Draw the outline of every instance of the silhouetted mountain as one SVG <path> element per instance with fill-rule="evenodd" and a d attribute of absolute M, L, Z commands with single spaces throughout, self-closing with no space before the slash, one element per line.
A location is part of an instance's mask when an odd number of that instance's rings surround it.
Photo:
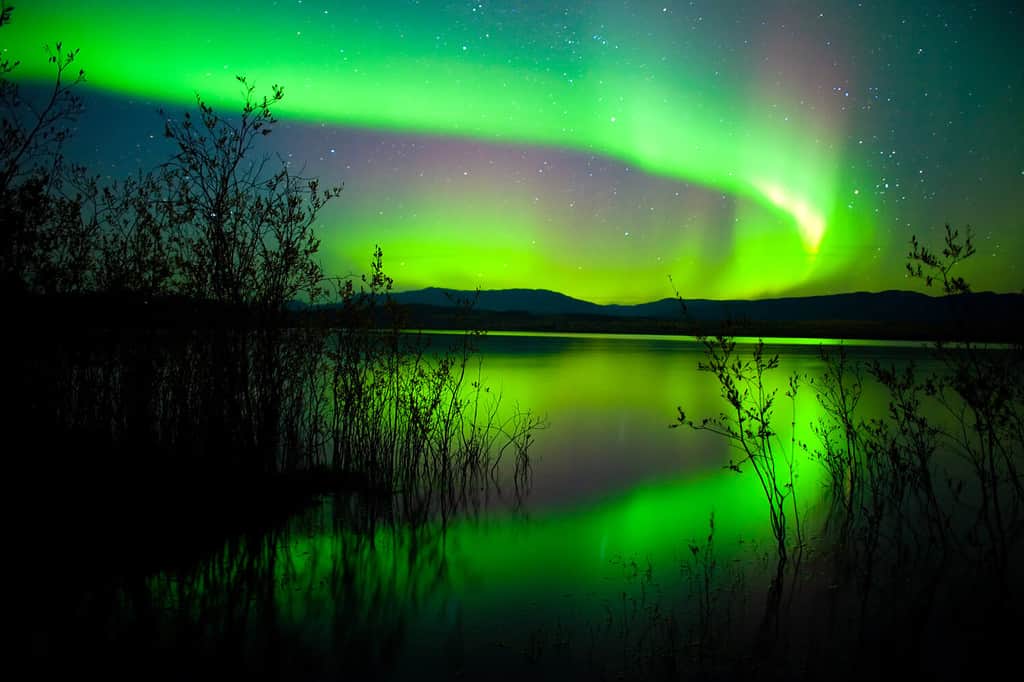
<path fill-rule="evenodd" d="M 464 302 L 472 302 L 474 310 L 504 312 L 523 312 L 534 315 L 612 315 L 611 308 L 628 308 L 632 306 L 604 306 L 573 298 L 553 291 L 541 289 L 519 289 L 485 290 L 478 292 L 431 287 L 419 290 L 392 294 L 393 299 L 402 304 L 435 306 L 440 307 L 454 307 Z"/>
<path fill-rule="evenodd" d="M 849 321 L 858 322 L 940 323 L 958 319 L 1004 320 L 1008 325 L 1024 317 L 1024 295 L 985 292 L 953 297 L 935 297 L 909 291 L 886 291 L 878 293 L 862 292 L 832 295 L 751 300 L 732 300 L 684 299 L 687 317 L 694 321 L 803 322 Z M 395 300 L 403 304 L 443 308 L 454 307 L 461 301 L 475 301 L 472 308 L 477 311 L 520 313 L 537 316 L 576 315 L 673 320 L 683 319 L 682 308 L 678 300 L 670 298 L 634 305 L 601 305 L 577 299 L 549 290 L 513 289 L 474 292 L 436 288 L 392 294 Z"/>
<path fill-rule="evenodd" d="M 402 309 L 399 323 L 409 328 L 428 329 L 478 328 L 494 331 L 584 332 L 769 336 L 890 339 L 1016 341 L 1018 321 L 1024 318 L 1024 295 L 986 292 L 952 297 L 935 297 L 907 290 L 754 300 L 685 300 L 685 315 L 680 301 L 670 298 L 634 305 L 600 305 L 547 290 L 519 289 L 472 291 L 430 288 L 391 294 Z M 296 301 L 288 306 L 289 315 L 267 319 L 254 309 L 177 296 L 92 294 L 59 296 L 10 296 L 7 313 L 16 325 L 75 328 L 150 328 L 187 329 L 219 327 L 346 325 L 344 308 L 336 305 L 308 305 Z M 377 325 L 389 328 L 394 322 L 386 306 L 379 306 L 374 314 Z"/>

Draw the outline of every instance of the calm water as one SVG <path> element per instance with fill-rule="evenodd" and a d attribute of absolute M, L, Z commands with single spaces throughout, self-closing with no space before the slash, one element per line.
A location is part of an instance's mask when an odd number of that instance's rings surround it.
<path fill-rule="evenodd" d="M 752 473 L 737 474 L 722 467 L 738 454 L 714 435 L 672 428 L 679 406 L 695 418 L 717 414 L 723 407 L 715 377 L 697 369 L 703 349 L 691 340 L 660 337 L 490 335 L 480 340 L 479 378 L 502 397 L 503 411 L 517 405 L 543 417 L 546 427 L 534 434 L 532 487 L 520 507 L 506 497 L 490 502 L 481 513 L 438 527 L 351 532 L 359 501 L 330 499 L 292 520 L 288 526 L 242 548 L 231 545 L 219 556 L 189 572 L 157 576 L 148 583 L 153 600 L 169 615 L 157 624 L 169 646 L 212 647 L 222 655 L 239 656 L 256 669 L 299 662 L 311 677 L 344 670 L 359 676 L 455 675 L 530 674 L 541 661 L 550 675 L 585 658 L 612 669 L 629 666 L 614 645 L 649 624 L 652 605 L 688 599 L 689 541 L 707 536 L 709 514 L 715 515 L 719 561 L 755 561 L 768 536 L 766 505 Z M 788 423 L 795 421 L 800 440 L 812 439 L 807 424 L 820 416 L 812 390 L 805 386 L 794 405 L 780 394 L 776 410 L 785 452 L 789 447 Z M 823 366 L 816 344 L 783 343 L 772 348 L 783 360 L 772 381 L 783 388 L 788 373 L 819 374 Z M 862 345 L 847 349 L 852 357 L 901 363 L 925 357 L 920 348 Z M 798 468 L 798 493 L 808 511 L 820 500 L 823 470 L 811 461 Z M 866 393 L 864 406 L 877 414 L 884 405 L 880 392 Z M 192 632 L 184 643 L 168 633 Z"/>

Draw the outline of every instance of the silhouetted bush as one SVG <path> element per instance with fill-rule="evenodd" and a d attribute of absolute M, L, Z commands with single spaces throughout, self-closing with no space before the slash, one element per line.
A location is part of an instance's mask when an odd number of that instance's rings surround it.
<path fill-rule="evenodd" d="M 18 461 L 24 477 L 38 491 L 56 485 L 60 510 L 81 506 L 88 517 L 97 496 L 123 502 L 122 513 L 197 520 L 260 503 L 268 479 L 302 480 L 311 491 L 330 489 L 377 491 L 404 515 L 423 520 L 468 505 L 465 493 L 493 485 L 502 453 L 511 447 L 517 454 L 517 482 L 524 483 L 532 418 L 498 409 L 499 398 L 469 378 L 472 335 L 450 350 L 435 352 L 401 330 L 399 311 L 387 302 L 390 286 L 378 247 L 368 276 L 356 281 L 326 278 L 318 259 L 317 215 L 342 189 L 294 175 L 287 164 L 258 148 L 277 122 L 273 110 L 285 93 L 276 85 L 263 97 L 240 75 L 241 110 L 226 116 L 197 96 L 197 110 L 175 118 L 162 112 L 171 152 L 166 162 L 122 180 L 104 181 L 80 167 L 65 168 L 61 150 L 83 106 L 74 89 L 85 76 L 68 77 L 79 53 L 57 46 L 50 58 L 55 70 L 54 87 L 42 107 L 30 107 L 8 75 L 18 64 L 0 62 L 0 218 L 5 230 L 0 269 L 12 305 L 14 369 L 10 380 L 12 433 L 34 444 Z M 3 31 L 12 13 L 4 6 Z M 315 305 L 333 302 L 333 313 Z"/>
<path fill-rule="evenodd" d="M 1014 578 L 1021 571 L 1024 510 L 1021 469 L 1024 464 L 1024 356 L 1019 335 L 1013 343 L 995 346 L 973 343 L 969 329 L 952 325 L 947 340 L 932 347 L 935 370 L 923 371 L 914 363 L 856 362 L 842 348 L 821 351 L 825 369 L 821 376 L 790 377 L 786 395 L 794 399 L 800 385 L 811 386 L 820 412 L 810 428 L 818 443 L 797 442 L 797 420 L 793 417 L 789 442 L 781 441 L 774 411 L 776 393 L 764 377 L 778 366 L 759 342 L 746 357 L 729 337 L 705 339 L 707 363 L 703 366 L 715 375 L 729 410 L 718 417 L 694 420 L 680 410 L 678 423 L 716 433 L 736 443 L 743 458 L 727 466 L 737 470 L 748 464 L 761 484 L 768 506 L 768 522 L 777 541 L 778 568 L 771 577 L 764 623 L 778 623 L 776 630 L 759 629 L 753 664 L 775 666 L 783 677 L 813 662 L 793 647 L 809 621 L 825 629 L 810 636 L 821 660 L 842 660 L 846 676 L 859 677 L 920 670 L 923 660 L 955 650 L 974 666 L 994 668 L 1007 657 L 1008 633 L 1020 614 L 1021 594 Z M 944 247 L 937 253 L 912 239 L 908 260 L 909 273 L 929 286 L 940 283 L 950 305 L 970 305 L 970 285 L 955 273 L 956 264 L 975 253 L 969 231 L 964 238 L 947 226 Z M 819 526 L 798 530 L 796 540 L 787 541 L 787 517 L 799 521 L 804 513 L 795 502 L 795 468 L 822 465 L 830 508 Z M 885 414 L 865 414 L 861 397 L 868 390 L 881 389 L 888 398 Z M 792 549 L 810 554 L 810 561 L 786 564 Z M 751 664 L 741 649 L 729 652 L 739 669 Z M 792 585 L 788 599 L 780 595 L 787 576 Z"/>

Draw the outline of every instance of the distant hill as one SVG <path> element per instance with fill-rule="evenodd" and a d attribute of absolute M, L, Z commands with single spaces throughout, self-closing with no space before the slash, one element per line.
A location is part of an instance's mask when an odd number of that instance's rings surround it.
<path fill-rule="evenodd" d="M 1024 318 L 1024 295 L 986 292 L 954 297 L 935 297 L 915 292 L 901 291 L 867 292 L 805 297 L 794 297 L 754 300 L 731 300 L 685 299 L 686 317 L 678 300 L 670 298 L 634 305 L 601 305 L 573 298 L 550 290 L 516 289 L 469 291 L 435 288 L 393 294 L 393 299 L 402 304 L 440 308 L 454 308 L 459 301 L 474 301 L 473 310 L 480 311 L 527 314 L 533 316 L 601 316 L 615 318 L 644 318 L 654 320 L 773 322 L 898 322 L 941 323 L 959 319 L 974 319 L 1015 325 Z"/>
<path fill-rule="evenodd" d="M 501 312 L 522 312 L 534 315 L 607 315 L 614 314 L 611 309 L 628 308 L 632 306 L 604 306 L 573 298 L 553 291 L 541 289 L 514 289 L 471 291 L 466 291 L 431 287 L 419 290 L 392 294 L 392 298 L 402 304 L 411 304 L 441 307 L 456 307 L 460 302 L 475 301 L 473 308 L 477 310 Z"/>
<path fill-rule="evenodd" d="M 595 332 L 633 334 L 726 334 L 738 336 L 927 340 L 1020 342 L 1019 328 L 1024 317 L 1024 295 L 986 292 L 952 297 L 934 297 L 915 292 L 895 291 L 752 300 L 685 300 L 685 314 L 679 301 L 670 298 L 634 305 L 600 305 L 547 290 L 516 289 L 475 291 L 432 288 L 391 294 L 402 309 L 398 323 L 412 329 L 482 329 L 490 331 Z M 186 330 L 199 328 L 328 325 L 346 325 L 343 311 L 337 305 L 292 303 L 286 316 L 268 318 L 248 308 L 177 296 L 150 297 L 141 295 L 85 294 L 56 296 L 14 295 L 6 297 L 8 319 L 15 327 L 120 329 L 151 328 Z M 385 328 L 395 323 L 384 306 L 376 307 L 376 324 Z M 459 301 L 476 301 L 470 310 L 460 306 Z"/>

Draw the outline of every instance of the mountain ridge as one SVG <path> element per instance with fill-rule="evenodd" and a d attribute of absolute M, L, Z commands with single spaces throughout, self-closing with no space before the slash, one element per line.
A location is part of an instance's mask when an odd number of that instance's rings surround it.
<path fill-rule="evenodd" d="M 582 315 L 618 318 L 681 319 L 717 321 L 738 319 L 754 321 L 857 321 L 942 322 L 960 318 L 981 318 L 988 321 L 1005 317 L 1009 322 L 1024 317 L 1024 294 L 981 292 L 955 296 L 932 296 L 919 292 L 896 290 L 757 299 L 683 299 L 686 315 L 678 299 L 668 298 L 636 304 L 597 304 L 550 290 L 521 288 L 472 291 L 435 287 L 422 289 L 393 293 L 392 298 L 400 304 L 441 308 L 456 308 L 460 301 L 473 303 L 472 310 L 496 313 L 511 313 L 546 316 L 555 315 Z"/>

